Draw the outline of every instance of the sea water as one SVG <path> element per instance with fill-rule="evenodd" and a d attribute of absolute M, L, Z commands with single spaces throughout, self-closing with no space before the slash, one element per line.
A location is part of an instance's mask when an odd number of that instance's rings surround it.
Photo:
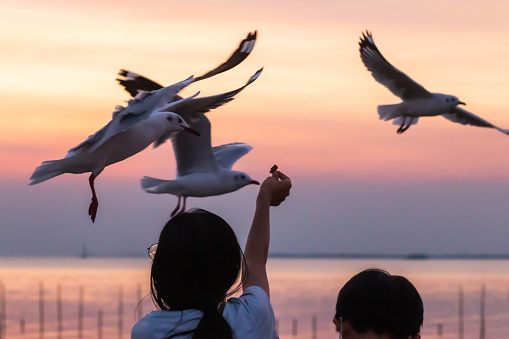
<path fill-rule="evenodd" d="M 483 326 L 486 338 L 509 338 L 509 260 L 403 260 L 351 259 L 281 259 L 269 258 L 268 269 L 272 303 L 276 314 L 278 330 L 281 338 L 323 338 L 337 338 L 332 321 L 337 294 L 341 286 L 353 275 L 363 269 L 373 267 L 386 269 L 392 274 L 404 275 L 416 286 L 424 302 L 424 326 L 421 332 L 424 338 L 457 339 L 462 331 L 464 339 L 479 338 Z M 0 314 L 5 309 L 5 329 L 0 338 L 129 338 L 131 328 L 139 317 L 155 309 L 149 296 L 149 276 L 150 258 L 141 258 L 0 258 Z M 481 317 L 481 290 L 485 288 L 484 321 Z M 5 303 L 2 303 L 2 290 L 5 290 Z"/>

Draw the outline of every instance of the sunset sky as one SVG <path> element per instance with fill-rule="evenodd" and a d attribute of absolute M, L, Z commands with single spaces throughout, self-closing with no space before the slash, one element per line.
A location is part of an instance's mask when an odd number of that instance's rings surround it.
<path fill-rule="evenodd" d="M 273 211 L 271 251 L 281 253 L 509 253 L 509 137 L 495 130 L 459 125 L 441 117 L 423 118 L 402 135 L 396 135 L 397 126 L 377 119 L 376 106 L 401 101 L 373 79 L 360 60 L 357 41 L 364 30 L 370 30 L 380 51 L 396 67 L 431 91 L 452 94 L 468 104 L 464 108 L 503 128 L 509 128 L 509 22 L 507 1 L 290 1 L 133 1 L 45 1 L 5 0 L 0 7 L 0 65 L 0 203 L 0 255 L 77 255 L 85 243 L 92 255 L 141 254 L 146 247 L 155 242 L 177 199 L 168 195 L 150 195 L 142 191 L 138 180 L 145 175 L 168 179 L 175 178 L 175 162 L 170 142 L 156 149 L 150 148 L 125 161 L 106 168 L 96 181 L 100 208 L 94 225 L 86 214 L 91 196 L 86 175 L 66 174 L 29 188 L 29 176 L 42 161 L 57 159 L 108 122 L 115 107 L 130 97 L 114 80 L 120 68 L 132 70 L 168 86 L 193 74 L 199 76 L 225 60 L 249 32 L 258 30 L 258 39 L 252 54 L 235 69 L 187 87 L 183 94 L 213 95 L 241 87 L 258 68 L 265 67 L 259 79 L 226 105 L 207 114 L 212 123 L 212 143 L 246 142 L 255 148 L 233 167 L 262 182 L 273 163 L 292 178 L 294 187 L 286 203 Z M 253 211 L 257 188 L 252 185 L 221 197 L 188 198 L 188 207 L 204 207 L 226 218 L 244 243 Z"/>

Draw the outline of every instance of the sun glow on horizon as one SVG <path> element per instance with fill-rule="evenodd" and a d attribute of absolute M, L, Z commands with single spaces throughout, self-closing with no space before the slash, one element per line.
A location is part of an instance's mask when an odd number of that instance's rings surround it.
<path fill-rule="evenodd" d="M 400 28 L 409 18 L 392 21 L 394 14 L 381 5 L 368 11 L 366 3 L 350 4 L 345 14 L 345 4 L 325 1 L 313 6 L 303 3 L 288 4 L 234 5 L 228 14 L 204 3 L 199 13 L 187 11 L 195 4 L 183 4 L 173 12 L 162 2 L 157 2 L 158 11 L 134 3 L 112 2 L 98 12 L 99 2 L 73 5 L 59 1 L 47 6 L 31 1 L 8 1 L 1 25 L 14 27 L 0 34 L 0 40 L 7 52 L 0 57 L 6 67 L 0 76 L 0 91 L 3 95 L 0 131 L 0 158 L 3 164 L 2 175 L 6 177 L 29 173 L 43 160 L 56 159 L 107 123 L 116 105 L 122 104 L 130 97 L 113 81 L 119 68 L 134 70 L 167 86 L 192 74 L 199 75 L 223 61 L 247 32 L 258 29 L 259 37 L 253 52 L 241 65 L 228 72 L 186 88 L 183 94 L 190 95 L 201 89 L 201 95 L 210 95 L 238 88 L 259 68 L 265 67 L 261 77 L 237 96 L 234 101 L 208 114 L 213 124 L 213 145 L 241 141 L 251 144 L 255 149 L 245 157 L 249 164 L 268 158 L 287 163 L 293 173 L 325 173 L 340 176 L 379 178 L 393 174 L 403 177 L 443 178 L 452 175 L 509 178 L 509 162 L 492 154 L 504 154 L 509 146 L 509 140 L 497 131 L 453 124 L 441 118 L 424 118 L 403 135 L 396 137 L 395 126 L 377 119 L 376 105 L 401 101 L 374 80 L 359 59 L 357 42 L 364 28 L 372 30 L 379 48 L 390 62 L 431 91 L 455 94 L 468 104 L 467 109 L 504 128 L 509 128 L 509 105 L 505 99 L 509 83 L 509 47 L 498 42 L 509 32 L 507 23 L 494 30 L 495 22 L 502 20 L 500 12 L 509 5 L 493 2 L 482 7 L 491 17 L 480 16 L 475 30 L 461 20 L 438 14 L 422 4 L 413 5 L 423 11 L 404 31 Z M 480 9 L 472 4 L 462 5 L 458 10 L 466 17 L 476 17 Z M 241 19 L 235 15 L 245 9 L 260 15 Z M 128 174 L 135 161 L 120 167 Z M 412 5 L 406 4 L 400 11 L 412 12 Z M 426 16 L 433 16 L 433 25 L 429 25 Z M 232 17 L 230 23 L 218 20 L 225 17 Z M 215 18 L 205 15 L 207 11 L 219 15 Z M 381 10 L 390 18 L 382 20 Z M 171 20 L 163 15 L 167 10 Z"/>

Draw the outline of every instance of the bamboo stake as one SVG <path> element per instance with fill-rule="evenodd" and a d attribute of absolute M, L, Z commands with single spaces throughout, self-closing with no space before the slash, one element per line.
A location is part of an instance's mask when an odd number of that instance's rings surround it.
<path fill-rule="evenodd" d="M 0 339 L 2 339 L 6 337 L 6 292 L 5 285 L 0 280 Z"/>
<path fill-rule="evenodd" d="M 61 286 L 59 283 L 57 286 L 57 337 L 58 339 L 62 339 L 63 325 L 63 312 L 62 303 Z"/>
<path fill-rule="evenodd" d="M 118 339 L 122 339 L 123 337 L 123 291 L 123 286 L 120 286 L 119 290 L 119 294 L 118 313 Z"/>
<path fill-rule="evenodd" d="M 292 321 L 292 334 L 295 339 L 297 336 L 297 320 L 295 317 Z"/>
<path fill-rule="evenodd" d="M 438 338 L 442 338 L 443 330 L 443 325 L 442 323 L 438 323 L 437 326 L 437 334 Z"/>
<path fill-rule="evenodd" d="M 39 338 L 43 339 L 44 337 L 44 330 L 45 332 L 44 324 L 45 320 L 44 307 L 44 289 L 43 284 L 41 281 L 39 284 Z"/>
<path fill-rule="evenodd" d="M 79 296 L 78 315 L 78 338 L 81 339 L 83 338 L 83 327 L 84 307 L 84 287 L 81 285 L 79 289 Z"/>
<path fill-rule="evenodd" d="M 485 323 L 485 286 L 483 283 L 481 290 L 480 312 L 480 339 L 485 339 L 485 334 L 486 330 Z"/>
<path fill-rule="evenodd" d="M 459 286 L 458 305 L 458 326 L 459 324 L 458 333 L 458 339 L 464 339 L 464 297 L 463 286 L 461 285 Z"/>
<path fill-rule="evenodd" d="M 103 313 L 102 309 L 99 309 L 98 314 L 98 339 L 102 339 L 103 337 Z"/>
<path fill-rule="evenodd" d="M 317 339 L 317 318 L 316 314 L 313 314 L 312 317 L 312 339 Z"/>
<path fill-rule="evenodd" d="M 26 328 L 25 324 L 25 320 L 22 316 L 20 319 L 20 333 L 21 335 L 25 335 Z"/>

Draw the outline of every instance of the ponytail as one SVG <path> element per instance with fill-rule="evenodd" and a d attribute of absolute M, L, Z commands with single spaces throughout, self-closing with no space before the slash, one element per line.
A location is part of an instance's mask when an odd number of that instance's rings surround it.
<path fill-rule="evenodd" d="M 215 306 L 211 306 L 202 308 L 203 316 L 200 322 L 196 328 L 192 337 L 192 339 L 233 339 L 232 331 L 229 325 L 222 315 L 219 312 Z"/>

